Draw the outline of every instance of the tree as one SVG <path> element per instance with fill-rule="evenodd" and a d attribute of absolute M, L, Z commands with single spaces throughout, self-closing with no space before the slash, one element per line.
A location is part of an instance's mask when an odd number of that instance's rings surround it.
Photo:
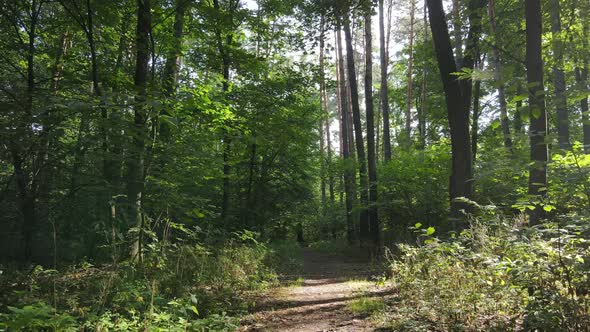
<path fill-rule="evenodd" d="M 145 158 L 145 141 L 148 135 L 146 126 L 147 122 L 148 109 L 147 90 L 150 51 L 151 13 L 150 0 L 137 0 L 136 61 L 134 79 L 134 84 L 136 92 L 134 110 L 134 119 L 133 126 L 130 131 L 132 135 L 133 145 L 128 161 L 128 179 L 127 186 L 129 206 L 128 219 L 132 226 L 136 228 L 136 235 L 133 240 L 132 244 L 131 255 L 132 259 L 141 263 L 143 259 L 142 250 L 142 245 L 144 225 L 144 217 L 142 213 L 142 202 L 145 176 L 144 172 Z"/>
<path fill-rule="evenodd" d="M 545 109 L 545 101 L 544 94 L 542 48 L 542 22 L 541 5 L 540 0 L 530 0 L 525 2 L 526 36 L 526 64 L 529 95 L 530 125 L 529 133 L 530 143 L 530 154 L 531 164 L 529 168 L 529 178 L 528 193 L 536 199 L 541 199 L 546 196 L 547 190 L 547 171 L 548 149 L 546 140 L 547 132 L 547 117 Z M 542 208 L 538 205 L 530 215 L 531 223 L 537 223 L 543 215 Z"/>
<path fill-rule="evenodd" d="M 472 190 L 472 166 L 471 151 L 469 139 L 469 110 L 464 101 L 466 92 L 462 90 L 461 84 L 453 75 L 457 70 L 443 7 L 441 0 L 428 0 L 427 2 L 432 33 L 439 69 L 444 88 L 452 146 L 452 172 L 450 180 L 450 198 L 452 202 L 451 214 L 457 216 L 461 205 L 453 200 L 458 197 L 470 197 Z"/>
<path fill-rule="evenodd" d="M 372 73 L 373 69 L 372 56 L 372 26 L 371 22 L 372 8 L 372 4 L 366 12 L 364 17 L 365 27 L 365 100 L 367 131 L 367 146 L 369 189 L 369 224 L 370 236 L 374 253 L 379 252 L 380 242 L 380 229 L 377 205 L 378 198 L 376 154 L 375 142 L 374 121 L 375 116 L 374 114 L 373 91 L 372 92 L 373 84 Z"/>
<path fill-rule="evenodd" d="M 384 160 L 387 161 L 391 160 L 391 143 L 390 130 L 389 109 L 388 84 L 387 80 L 388 74 L 388 52 L 385 41 L 384 0 L 379 0 L 379 20 L 380 42 L 380 63 L 381 76 L 380 99 L 381 108 L 383 120 L 383 138 Z"/>
<path fill-rule="evenodd" d="M 354 128 L 354 132 L 360 181 L 360 226 L 359 235 L 362 242 L 367 241 L 369 234 L 369 225 L 368 206 L 369 200 L 368 189 L 367 166 L 361 121 L 358 92 L 358 86 L 355 66 L 352 34 L 350 26 L 350 18 L 348 12 L 343 19 L 343 25 L 345 34 L 348 81 L 350 90 L 350 97 Z"/>
<path fill-rule="evenodd" d="M 493 36 L 492 53 L 492 59 L 494 66 L 494 76 L 495 84 L 497 89 L 499 106 L 500 108 L 500 118 L 502 131 L 504 139 L 504 145 L 506 149 L 512 152 L 512 142 L 510 130 L 510 125 L 507 110 L 507 106 L 502 64 L 498 44 L 500 41 L 500 37 L 497 32 L 497 25 L 495 11 L 495 0 L 489 0 L 488 10 L 491 34 Z"/>
<path fill-rule="evenodd" d="M 550 0 L 550 4 L 551 8 L 550 13 L 551 21 L 552 43 L 554 58 L 554 62 L 552 70 L 553 74 L 553 83 L 555 91 L 555 99 L 557 119 L 557 124 L 558 144 L 561 149 L 570 149 L 569 118 L 569 113 L 567 107 L 566 86 L 564 68 L 564 45 L 562 41 L 562 35 L 560 9 L 559 0 Z"/>
<path fill-rule="evenodd" d="M 354 193 L 354 180 L 353 163 L 350 156 L 350 151 L 353 149 L 352 144 L 350 144 L 348 127 L 351 125 L 348 123 L 347 108 L 348 108 L 346 78 L 345 76 L 340 27 L 340 19 L 337 18 L 336 46 L 337 56 L 337 74 L 339 93 L 339 101 L 341 125 L 340 132 L 342 144 L 341 148 L 344 166 L 344 189 L 346 197 L 345 199 L 346 217 L 346 226 L 347 240 L 349 244 L 353 243 L 355 239 L 354 225 L 352 212 Z"/>

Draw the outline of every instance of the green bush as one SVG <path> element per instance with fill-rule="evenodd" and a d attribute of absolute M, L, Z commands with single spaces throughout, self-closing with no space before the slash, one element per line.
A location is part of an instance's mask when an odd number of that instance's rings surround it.
<path fill-rule="evenodd" d="M 391 262 L 392 280 L 399 294 L 398 301 L 389 309 L 389 319 L 396 330 L 435 330 L 466 331 L 489 330 L 495 331 L 518 330 L 546 330 L 580 331 L 589 326 L 588 295 L 589 283 L 587 275 L 588 246 L 584 238 L 588 231 L 588 227 L 584 220 L 567 219 L 560 223 L 549 223 L 534 228 L 520 229 L 512 226 L 512 221 L 488 213 L 485 217 L 472 221 L 471 227 L 452 240 L 444 241 L 428 236 L 423 246 L 416 247 L 401 245 L 402 256 Z"/>

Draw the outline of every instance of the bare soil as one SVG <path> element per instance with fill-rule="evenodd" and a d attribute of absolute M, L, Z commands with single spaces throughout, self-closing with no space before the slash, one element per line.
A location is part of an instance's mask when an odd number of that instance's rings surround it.
<path fill-rule="evenodd" d="M 377 326 L 367 317 L 356 317 L 347 308 L 347 302 L 363 297 L 381 297 L 390 295 L 389 289 L 385 287 L 377 287 L 375 282 L 371 281 L 371 277 L 379 273 L 379 269 L 365 260 L 357 257 L 351 257 L 341 254 L 329 254 L 303 248 L 303 271 L 299 281 L 274 290 L 265 296 L 253 314 L 244 321 L 240 331 L 297 331 L 301 332 L 330 331 L 377 331 Z M 296 279 L 294 275 L 291 280 Z"/>

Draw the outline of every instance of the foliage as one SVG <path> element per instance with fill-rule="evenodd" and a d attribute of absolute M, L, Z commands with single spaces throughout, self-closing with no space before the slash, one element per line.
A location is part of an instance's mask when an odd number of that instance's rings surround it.
<path fill-rule="evenodd" d="M 471 220 L 471 226 L 454 239 L 442 241 L 432 237 L 425 245 L 417 247 L 401 245 L 402 256 L 391 262 L 394 287 L 399 291 L 398 300 L 388 310 L 391 323 L 398 330 L 496 330 L 557 330 L 578 331 L 588 324 L 590 316 L 587 305 L 588 298 L 587 260 L 589 248 L 585 239 L 588 228 L 585 219 L 577 216 L 564 217 L 559 223 L 548 223 L 539 227 L 523 229 L 513 223 L 519 220 L 504 219 L 493 207 L 486 212 L 482 217 Z"/>

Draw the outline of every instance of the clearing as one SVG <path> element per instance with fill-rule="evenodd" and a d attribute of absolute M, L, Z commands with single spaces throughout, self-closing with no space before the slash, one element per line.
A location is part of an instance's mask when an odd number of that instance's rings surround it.
<path fill-rule="evenodd" d="M 298 331 L 302 332 L 329 331 L 375 331 L 376 325 L 365 315 L 353 314 L 346 305 L 352 301 L 363 299 L 382 299 L 390 295 L 390 289 L 386 287 L 378 287 L 370 278 L 378 273 L 378 268 L 362 259 L 333 253 L 325 253 L 310 249 L 303 249 L 303 271 L 301 277 L 285 286 L 274 290 L 263 299 L 261 304 L 251 317 L 245 321 L 240 331 Z"/>

